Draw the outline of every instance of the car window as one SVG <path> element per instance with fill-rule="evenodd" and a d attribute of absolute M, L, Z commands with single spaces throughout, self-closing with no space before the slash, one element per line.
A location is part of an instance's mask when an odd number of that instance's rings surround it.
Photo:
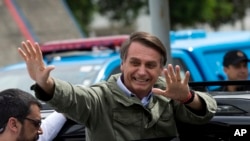
<path fill-rule="evenodd" d="M 73 84 L 78 84 L 87 85 L 87 86 L 92 84 L 94 82 L 95 78 L 99 72 L 102 67 L 100 64 L 64 64 L 60 64 L 62 65 L 57 65 L 55 70 L 53 72 L 52 70 L 51 76 L 53 77 L 67 81 Z"/>
<path fill-rule="evenodd" d="M 19 88 L 26 91 L 31 93 L 32 94 L 34 93 L 30 90 L 30 86 L 35 83 L 30 79 L 27 72 L 25 67 L 24 69 L 20 69 L 14 70 L 4 71 L 0 72 L 0 90 L 3 90 L 9 88 Z"/>

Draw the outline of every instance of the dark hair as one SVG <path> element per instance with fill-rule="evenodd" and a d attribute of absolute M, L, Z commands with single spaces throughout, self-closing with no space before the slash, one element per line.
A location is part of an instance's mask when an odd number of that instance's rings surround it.
<path fill-rule="evenodd" d="M 146 46 L 147 47 L 151 48 L 155 50 L 159 53 L 161 54 L 161 65 L 164 67 L 167 61 L 167 54 L 166 49 L 162 43 L 157 37 L 150 34 L 151 33 L 143 32 L 135 32 L 131 34 L 129 38 L 125 41 L 121 47 L 120 52 L 120 57 L 123 61 L 124 60 L 127 58 L 128 49 L 132 42 L 138 42 Z"/>
<path fill-rule="evenodd" d="M 10 117 L 14 117 L 18 119 L 22 122 L 25 117 L 30 114 L 31 111 L 30 110 L 31 105 L 37 105 L 41 110 L 42 106 L 41 103 L 31 94 L 22 90 L 18 89 L 7 89 L 0 92 L 0 130 L 1 130 L 0 134 L 3 130 L 5 125 Z"/>

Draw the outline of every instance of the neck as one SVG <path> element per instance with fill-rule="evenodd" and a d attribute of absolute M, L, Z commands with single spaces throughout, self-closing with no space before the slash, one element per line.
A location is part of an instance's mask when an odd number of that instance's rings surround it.
<path fill-rule="evenodd" d="M 228 91 L 232 92 L 237 91 L 237 86 L 232 86 L 234 85 L 230 86 L 228 86 L 227 85 Z"/>
<path fill-rule="evenodd" d="M 12 141 L 13 139 L 14 138 L 10 136 L 12 135 L 7 135 L 3 133 L 0 135 L 0 141 Z"/>

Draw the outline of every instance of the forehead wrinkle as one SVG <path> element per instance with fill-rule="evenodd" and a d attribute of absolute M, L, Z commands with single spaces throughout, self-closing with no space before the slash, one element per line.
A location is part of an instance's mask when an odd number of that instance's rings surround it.
<path fill-rule="evenodd" d="M 141 63 L 141 59 L 140 59 L 136 57 L 130 57 L 129 60 L 132 61 L 140 61 Z M 153 60 L 146 60 L 146 63 L 157 63 L 157 61 Z"/>

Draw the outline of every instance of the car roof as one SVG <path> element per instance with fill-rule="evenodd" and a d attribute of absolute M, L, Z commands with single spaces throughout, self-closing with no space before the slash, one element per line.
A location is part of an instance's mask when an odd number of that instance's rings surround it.
<path fill-rule="evenodd" d="M 195 30 L 187 31 L 183 30 L 185 31 L 177 31 L 174 36 L 176 36 L 177 40 L 172 39 L 172 48 L 177 48 L 190 49 L 190 47 L 194 48 L 195 49 L 201 48 L 205 49 L 206 48 L 210 48 L 211 50 L 211 47 L 217 45 L 215 46 L 221 45 L 225 46 L 229 44 L 236 44 L 240 43 L 241 44 L 243 43 L 250 44 L 250 32 L 248 31 L 223 31 L 213 32 L 199 31 L 199 32 Z M 178 37 L 180 36 L 184 36 L 182 38 Z M 196 34 L 198 35 L 193 35 L 191 34 Z"/>
<path fill-rule="evenodd" d="M 192 57 L 193 61 L 202 71 L 202 75 L 206 76 L 206 80 L 212 80 L 220 78 L 220 80 L 226 80 L 227 78 L 225 73 L 223 69 L 224 67 L 222 63 L 224 54 L 229 50 L 235 50 L 237 49 L 243 51 L 247 54 L 250 54 L 250 31 L 225 31 L 207 32 L 203 30 L 182 30 L 184 31 L 179 31 L 172 33 L 171 50 L 180 50 L 187 53 Z M 250 65 L 248 65 L 249 71 L 250 69 Z M 208 74 L 207 70 L 211 71 Z M 177 38 L 177 40 L 174 39 Z"/>

